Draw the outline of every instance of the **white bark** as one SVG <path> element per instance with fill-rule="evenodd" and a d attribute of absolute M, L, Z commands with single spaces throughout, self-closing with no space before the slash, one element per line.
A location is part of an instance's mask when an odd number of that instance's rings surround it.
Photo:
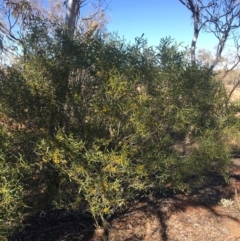
<path fill-rule="evenodd" d="M 200 25 L 200 13 L 201 9 L 199 5 L 200 5 L 201 1 L 200 0 L 196 0 L 196 2 L 195 4 L 193 0 L 179 0 L 182 4 L 190 10 L 192 14 L 194 23 L 194 33 L 191 44 L 191 60 L 192 64 L 195 64 L 196 60 L 196 42 L 197 42 L 200 30 L 202 27 L 202 25 Z"/>
<path fill-rule="evenodd" d="M 192 5 L 192 10 L 194 21 L 194 34 L 191 45 L 191 58 L 192 64 L 195 64 L 196 60 L 196 43 L 198 39 L 199 31 L 199 14 L 200 16 L 199 2 L 197 1 L 195 6 Z"/>
<path fill-rule="evenodd" d="M 68 27 L 70 30 L 74 30 L 76 26 L 77 20 L 77 18 L 80 12 L 80 1 L 82 0 L 68 0 L 67 7 L 65 22 Z"/>
<path fill-rule="evenodd" d="M 214 34 L 218 40 L 218 43 L 215 60 L 213 62 L 210 67 L 213 70 L 219 62 L 222 53 L 226 44 L 226 42 L 234 33 L 240 26 L 240 2 L 235 0 L 208 0 L 208 3 L 203 4 L 204 0 L 179 0 L 185 7 L 191 11 L 194 23 L 194 33 L 191 45 L 191 60 L 193 65 L 196 61 L 196 52 L 195 54 L 196 47 L 196 43 L 198 39 L 199 33 L 202 29 L 206 32 Z M 237 44 L 236 48 L 238 49 L 239 45 Z"/>

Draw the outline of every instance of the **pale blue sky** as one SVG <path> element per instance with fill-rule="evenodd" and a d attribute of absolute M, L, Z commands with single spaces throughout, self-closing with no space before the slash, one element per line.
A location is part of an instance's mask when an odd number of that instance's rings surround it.
<path fill-rule="evenodd" d="M 144 32 L 144 35 L 148 40 L 149 45 L 158 45 L 160 39 L 164 37 L 170 36 L 178 42 L 184 42 L 184 46 L 190 46 L 193 35 L 193 26 L 190 11 L 177 0 L 106 0 L 109 4 L 108 9 L 105 11 L 111 16 L 111 20 L 107 27 L 110 32 L 118 32 L 119 36 L 124 36 L 127 41 L 134 41 L 135 37 L 140 37 Z M 200 33 L 197 45 L 198 48 L 205 48 L 213 51 L 217 43 L 217 39 L 212 34 Z"/>
<path fill-rule="evenodd" d="M 144 37 L 148 39 L 148 44 L 150 45 L 157 46 L 161 38 L 170 36 L 175 39 L 179 43 L 184 42 L 183 46 L 190 46 L 193 35 L 193 25 L 190 11 L 178 0 L 101 0 L 105 3 L 104 8 L 107 4 L 106 12 L 110 19 L 107 29 L 110 32 L 117 32 L 120 37 L 124 37 L 127 42 L 134 42 L 135 37 L 140 37 L 144 32 Z M 205 48 L 213 52 L 217 44 L 217 40 L 213 34 L 208 34 L 201 32 L 197 44 L 197 49 Z M 90 5 L 91 5 L 97 2 L 94 0 L 85 0 L 86 6 L 81 11 L 82 17 L 87 12 Z M 233 44 L 230 40 L 225 48 L 225 50 L 229 49 Z M 48 0 L 42 0 L 42 1 L 46 5 Z"/>

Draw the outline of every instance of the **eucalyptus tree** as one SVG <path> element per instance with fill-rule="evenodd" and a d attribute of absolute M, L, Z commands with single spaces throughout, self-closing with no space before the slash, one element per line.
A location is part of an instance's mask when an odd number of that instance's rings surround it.
<path fill-rule="evenodd" d="M 237 50 L 236 53 L 236 61 L 233 66 L 233 69 L 240 61 L 240 57 L 238 53 L 239 46 L 239 35 L 237 31 L 240 26 L 240 2 L 235 0 L 210 0 L 206 1 L 202 0 L 178 0 L 191 12 L 193 20 L 193 28 L 194 32 L 191 45 L 191 60 L 194 65 L 196 61 L 196 46 L 200 31 L 213 34 L 217 39 L 217 47 L 216 51 L 215 58 L 209 67 L 213 70 L 219 62 L 221 58 L 222 53 L 226 45 L 227 40 L 233 38 L 235 46 Z"/>
<path fill-rule="evenodd" d="M 82 0 L 68 0 L 67 4 L 66 19 L 66 23 L 69 29 L 74 30 L 76 26 L 77 18 L 77 17 L 80 13 L 80 7 Z"/>

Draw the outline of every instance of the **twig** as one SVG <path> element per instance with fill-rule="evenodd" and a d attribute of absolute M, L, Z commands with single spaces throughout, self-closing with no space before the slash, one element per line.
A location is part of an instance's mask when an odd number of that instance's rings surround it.
<path fill-rule="evenodd" d="M 240 84 L 240 80 L 239 78 L 236 84 L 235 84 L 229 94 L 228 99 L 230 100 L 231 97 L 233 93 L 239 85 Z"/>

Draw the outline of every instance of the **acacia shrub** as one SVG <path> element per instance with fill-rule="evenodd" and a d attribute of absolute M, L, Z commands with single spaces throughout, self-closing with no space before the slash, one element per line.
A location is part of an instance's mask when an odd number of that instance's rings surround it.
<path fill-rule="evenodd" d="M 31 175 L 24 171 L 20 184 L 23 202 L 14 199 L 22 207 L 29 206 L 33 209 L 23 209 L 28 214 L 40 209 L 49 208 L 82 209 L 91 213 L 97 222 L 105 220 L 128 201 L 154 189 L 163 192 L 167 186 L 176 190 L 187 191 L 207 181 L 206 171 L 221 173 L 227 177 L 229 159 L 223 136 L 222 121 L 226 114 L 224 110 L 225 90 L 206 67 L 199 65 L 192 66 L 187 60 L 185 51 L 179 51 L 179 47 L 168 38 L 161 40 L 157 49 L 149 48 L 145 39 L 138 38 L 133 45 L 127 44 L 117 38 L 105 39 L 98 35 L 87 41 L 77 33 L 69 42 L 69 51 L 64 52 L 64 61 L 58 60 L 61 52 L 61 32 L 56 31 L 56 35 L 49 36 L 44 30 L 41 35 L 41 45 L 38 45 L 38 38 L 25 38 L 25 44 L 30 50 L 18 64 L 9 68 L 2 78 L 0 99 L 5 115 L 24 125 L 24 130 L 12 130 L 11 134 L 17 145 L 15 151 L 23 156 L 27 167 L 31 170 Z M 58 90 L 63 80 L 65 89 L 62 103 Z M 65 86 L 66 81 L 61 75 L 66 69 L 69 74 L 68 85 Z M 11 166 L 11 161 L 7 159 L 6 165 Z M 58 115 L 60 109 L 65 111 Z M 35 27 L 30 34 L 34 35 Z"/>
<path fill-rule="evenodd" d="M 7 240 L 7 237 L 11 234 L 13 230 L 19 230 L 22 226 L 22 221 L 24 220 L 25 214 L 24 210 L 26 207 L 24 200 L 25 195 L 24 191 L 25 188 L 24 177 L 28 176 L 32 172 L 31 167 L 28 163 L 25 162 L 24 156 L 22 156 L 20 152 L 17 151 L 18 145 L 16 142 L 14 135 L 13 136 L 3 124 L 0 127 L 0 240 Z"/>
<path fill-rule="evenodd" d="M 207 180 L 206 173 L 211 172 L 217 172 L 227 177 L 229 158 L 222 133 L 221 125 L 224 112 L 225 91 L 221 83 L 216 81 L 210 71 L 204 66 L 191 66 L 186 60 L 183 53 L 178 54 L 177 47 L 172 46 L 167 54 L 171 54 L 170 63 L 162 62 L 161 55 L 157 55 L 159 59 L 154 61 L 149 75 L 151 91 L 148 91 L 148 76 L 146 71 L 141 75 L 138 69 L 135 74 L 132 69 L 125 68 L 125 73 L 117 69 L 111 70 L 102 70 L 104 76 L 87 107 L 88 114 L 83 126 L 85 130 L 84 139 L 79 134 L 67 135 L 60 131 L 56 137 L 58 141 L 51 148 L 52 152 L 45 154 L 49 144 L 42 145 L 39 154 L 57 167 L 63 177 L 62 188 L 71 181 L 77 185 L 80 195 L 72 194 L 73 200 L 68 200 L 71 207 L 77 207 L 82 199 L 88 202 L 87 208 L 97 220 L 111 214 L 128 200 L 135 197 L 141 193 L 154 189 L 163 191 L 168 185 L 177 190 L 186 191 L 194 187 L 204 184 Z M 169 40 L 164 40 L 158 51 L 168 51 L 167 45 Z M 71 146 L 70 153 L 66 152 L 66 146 Z M 139 91 L 138 86 L 144 87 L 144 91 Z M 177 56 L 176 63 L 172 60 Z M 182 55 L 182 62 L 178 59 Z M 58 201 L 59 206 L 63 205 Z M 79 101 L 79 106 L 83 102 Z M 104 71 L 108 71 L 105 75 Z"/>

